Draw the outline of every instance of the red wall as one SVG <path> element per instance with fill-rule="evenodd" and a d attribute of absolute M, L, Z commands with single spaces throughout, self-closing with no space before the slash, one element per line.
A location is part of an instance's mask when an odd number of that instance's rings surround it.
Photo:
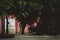
<path fill-rule="evenodd" d="M 2 33 L 2 19 L 0 19 L 0 33 Z"/>

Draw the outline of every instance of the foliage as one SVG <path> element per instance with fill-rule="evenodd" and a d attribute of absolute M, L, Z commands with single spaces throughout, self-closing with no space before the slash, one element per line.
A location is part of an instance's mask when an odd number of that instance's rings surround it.
<path fill-rule="evenodd" d="M 39 12 L 41 12 L 41 13 L 44 12 L 44 15 L 50 12 L 48 10 L 52 9 L 53 11 L 54 9 L 52 5 L 54 5 L 55 2 L 56 2 L 56 0 L 29 0 L 29 1 L 28 0 L 1 0 L 1 2 L 0 2 L 0 9 L 1 9 L 0 12 L 2 15 L 5 15 L 5 14 L 7 15 L 7 14 L 10 14 L 8 12 L 13 12 L 16 15 L 17 14 L 17 16 L 19 16 L 19 17 L 22 16 L 22 19 L 23 17 L 25 18 L 32 15 L 34 15 L 34 16 L 39 15 Z M 47 11 L 46 13 L 45 11 Z M 1 10 L 3 10 L 1 11 Z M 1 8 L 2 8 L 2 9 Z"/>

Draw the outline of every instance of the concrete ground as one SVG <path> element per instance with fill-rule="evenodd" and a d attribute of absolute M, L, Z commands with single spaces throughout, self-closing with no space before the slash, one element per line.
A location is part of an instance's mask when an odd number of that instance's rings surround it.
<path fill-rule="evenodd" d="M 39 35 L 18 35 L 20 36 L 16 36 L 13 38 L 7 38 L 9 37 L 5 38 L 0 38 L 0 40 L 60 40 L 60 35 L 55 36 L 51 36 L 41 35 L 37 36 Z"/>

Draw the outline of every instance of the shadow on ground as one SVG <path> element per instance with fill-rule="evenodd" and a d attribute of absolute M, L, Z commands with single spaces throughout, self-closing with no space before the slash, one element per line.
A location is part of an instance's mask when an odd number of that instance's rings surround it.
<path fill-rule="evenodd" d="M 12 35 L 0 35 L 0 39 L 5 38 L 5 39 L 8 38 L 14 38 L 14 36 Z"/>

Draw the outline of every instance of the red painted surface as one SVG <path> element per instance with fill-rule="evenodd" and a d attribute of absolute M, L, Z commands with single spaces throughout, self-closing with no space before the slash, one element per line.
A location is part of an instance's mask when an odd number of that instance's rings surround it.
<path fill-rule="evenodd" d="M 33 27 L 37 27 L 37 23 L 35 21 L 33 24 Z"/>
<path fill-rule="evenodd" d="M 2 19 L 0 19 L 0 33 L 2 33 Z"/>
<path fill-rule="evenodd" d="M 32 26 L 33 28 L 37 27 L 37 26 L 40 21 L 40 17 L 38 15 L 36 19 L 33 23 Z"/>
<path fill-rule="evenodd" d="M 16 27 L 15 25 L 16 29 L 16 33 L 18 29 L 18 28 L 17 24 L 18 26 L 18 20 L 16 20 L 15 23 Z"/>
<path fill-rule="evenodd" d="M 25 25 L 24 33 L 28 33 L 29 31 L 29 29 L 30 25 L 28 24 Z"/>

